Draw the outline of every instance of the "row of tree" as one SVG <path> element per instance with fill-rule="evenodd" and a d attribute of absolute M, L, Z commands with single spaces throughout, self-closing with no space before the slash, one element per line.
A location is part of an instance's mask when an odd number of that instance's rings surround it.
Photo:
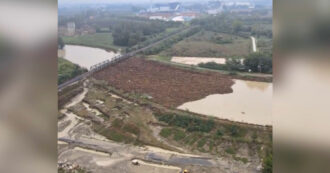
<path fill-rule="evenodd" d="M 164 32 L 167 28 L 175 26 L 172 22 L 167 22 L 156 20 L 151 20 L 147 21 L 122 21 L 111 26 L 110 29 L 112 33 L 114 40 L 114 44 L 120 46 L 126 46 L 130 47 L 146 40 L 148 37 Z"/>
<path fill-rule="evenodd" d="M 227 59 L 226 64 L 218 64 L 214 62 L 202 63 L 198 65 L 200 67 L 218 70 L 236 71 L 247 72 L 267 73 L 270 74 L 272 73 L 272 59 L 270 54 L 264 53 L 252 53 L 247 56 L 247 57 L 243 58 L 243 62 L 241 62 L 241 58 L 237 57 L 235 58 L 231 58 Z"/>
<path fill-rule="evenodd" d="M 193 27 L 195 28 L 191 28 L 186 31 L 180 33 L 175 35 L 159 44 L 156 46 L 145 51 L 145 54 L 150 55 L 152 55 L 160 53 L 160 52 L 169 48 L 176 43 L 182 40 L 195 34 L 200 31 L 200 28 L 198 27 Z"/>
<path fill-rule="evenodd" d="M 181 23 L 171 21 L 151 20 L 145 18 L 129 15 L 120 14 L 96 13 L 91 14 L 87 15 L 83 10 L 82 12 L 74 15 L 68 16 L 59 16 L 59 26 L 66 27 L 67 22 L 74 22 L 77 30 L 84 27 L 93 28 L 98 32 L 111 32 L 113 36 L 115 45 L 122 46 L 130 47 L 144 41 L 151 36 L 164 32 L 166 29 L 171 28 L 178 27 L 182 25 Z M 91 19 L 89 15 L 93 16 Z"/>
<path fill-rule="evenodd" d="M 264 19 L 252 16 L 248 18 L 242 18 L 242 17 L 231 14 L 224 13 L 224 14 L 216 16 L 206 16 L 208 17 L 194 19 L 191 23 L 194 25 L 198 25 L 202 27 L 202 28 L 206 30 L 215 32 L 228 33 L 238 35 L 243 37 L 247 37 L 251 35 L 264 36 L 270 38 L 272 37 L 272 30 L 271 26 L 272 24 L 272 20 L 270 19 Z"/>

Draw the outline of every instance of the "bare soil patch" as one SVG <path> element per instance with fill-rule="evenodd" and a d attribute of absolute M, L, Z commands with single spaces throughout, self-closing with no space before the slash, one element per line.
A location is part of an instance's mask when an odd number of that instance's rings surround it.
<path fill-rule="evenodd" d="M 150 61 L 140 58 L 131 58 L 116 64 L 112 65 L 96 73 L 93 77 L 99 80 L 103 80 L 107 81 L 109 85 L 127 92 L 132 92 L 142 94 L 147 94 L 151 96 L 153 101 L 168 107 L 176 107 L 186 102 L 200 99 L 212 94 L 224 94 L 233 92 L 231 87 L 234 83 L 231 77 L 217 73 L 211 72 L 201 72 L 183 69 L 181 68 L 159 63 L 160 62 Z"/>

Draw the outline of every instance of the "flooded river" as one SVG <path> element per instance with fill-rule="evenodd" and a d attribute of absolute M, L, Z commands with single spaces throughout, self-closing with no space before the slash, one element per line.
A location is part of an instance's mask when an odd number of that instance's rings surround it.
<path fill-rule="evenodd" d="M 272 99 L 272 83 L 258 82 L 239 80 L 235 80 L 235 84 L 231 87 L 233 88 L 233 93 L 225 94 L 216 94 L 210 95 L 200 100 L 189 102 L 182 105 L 178 107 L 180 109 L 202 114 L 206 115 L 215 116 L 220 118 L 225 119 L 262 125 L 271 125 Z"/>
<path fill-rule="evenodd" d="M 111 59 L 117 55 L 120 55 L 118 54 L 113 52 L 109 52 L 105 50 L 99 48 L 95 48 L 83 46 L 73 45 L 66 45 L 64 49 L 65 49 L 65 53 L 64 58 L 72 62 L 88 69 L 93 65 L 99 63 L 108 59 L 110 60 Z"/>

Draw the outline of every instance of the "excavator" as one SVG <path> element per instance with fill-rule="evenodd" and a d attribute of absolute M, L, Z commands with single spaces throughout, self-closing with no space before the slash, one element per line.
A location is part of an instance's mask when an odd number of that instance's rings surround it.
<path fill-rule="evenodd" d="M 182 173 L 188 173 L 190 172 L 186 169 L 181 172 Z"/>

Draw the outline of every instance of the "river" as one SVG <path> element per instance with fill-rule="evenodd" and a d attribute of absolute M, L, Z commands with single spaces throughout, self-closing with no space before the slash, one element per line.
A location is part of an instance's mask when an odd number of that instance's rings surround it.
<path fill-rule="evenodd" d="M 104 49 L 88 47 L 84 46 L 72 45 L 66 45 L 64 49 L 65 51 L 64 58 L 72 62 L 88 69 L 91 67 L 91 66 L 106 60 L 110 60 L 114 57 L 121 54 L 113 52 L 104 50 Z"/>
<path fill-rule="evenodd" d="M 235 80 L 235 84 L 231 87 L 233 88 L 233 93 L 225 94 L 216 94 L 210 95 L 200 100 L 185 103 L 177 108 L 184 110 L 188 110 L 192 112 L 213 116 L 224 119 L 228 119 L 234 121 L 244 122 L 249 123 L 263 125 L 271 125 L 272 123 L 271 119 L 272 105 L 272 83 L 258 82 L 239 80 Z"/>

